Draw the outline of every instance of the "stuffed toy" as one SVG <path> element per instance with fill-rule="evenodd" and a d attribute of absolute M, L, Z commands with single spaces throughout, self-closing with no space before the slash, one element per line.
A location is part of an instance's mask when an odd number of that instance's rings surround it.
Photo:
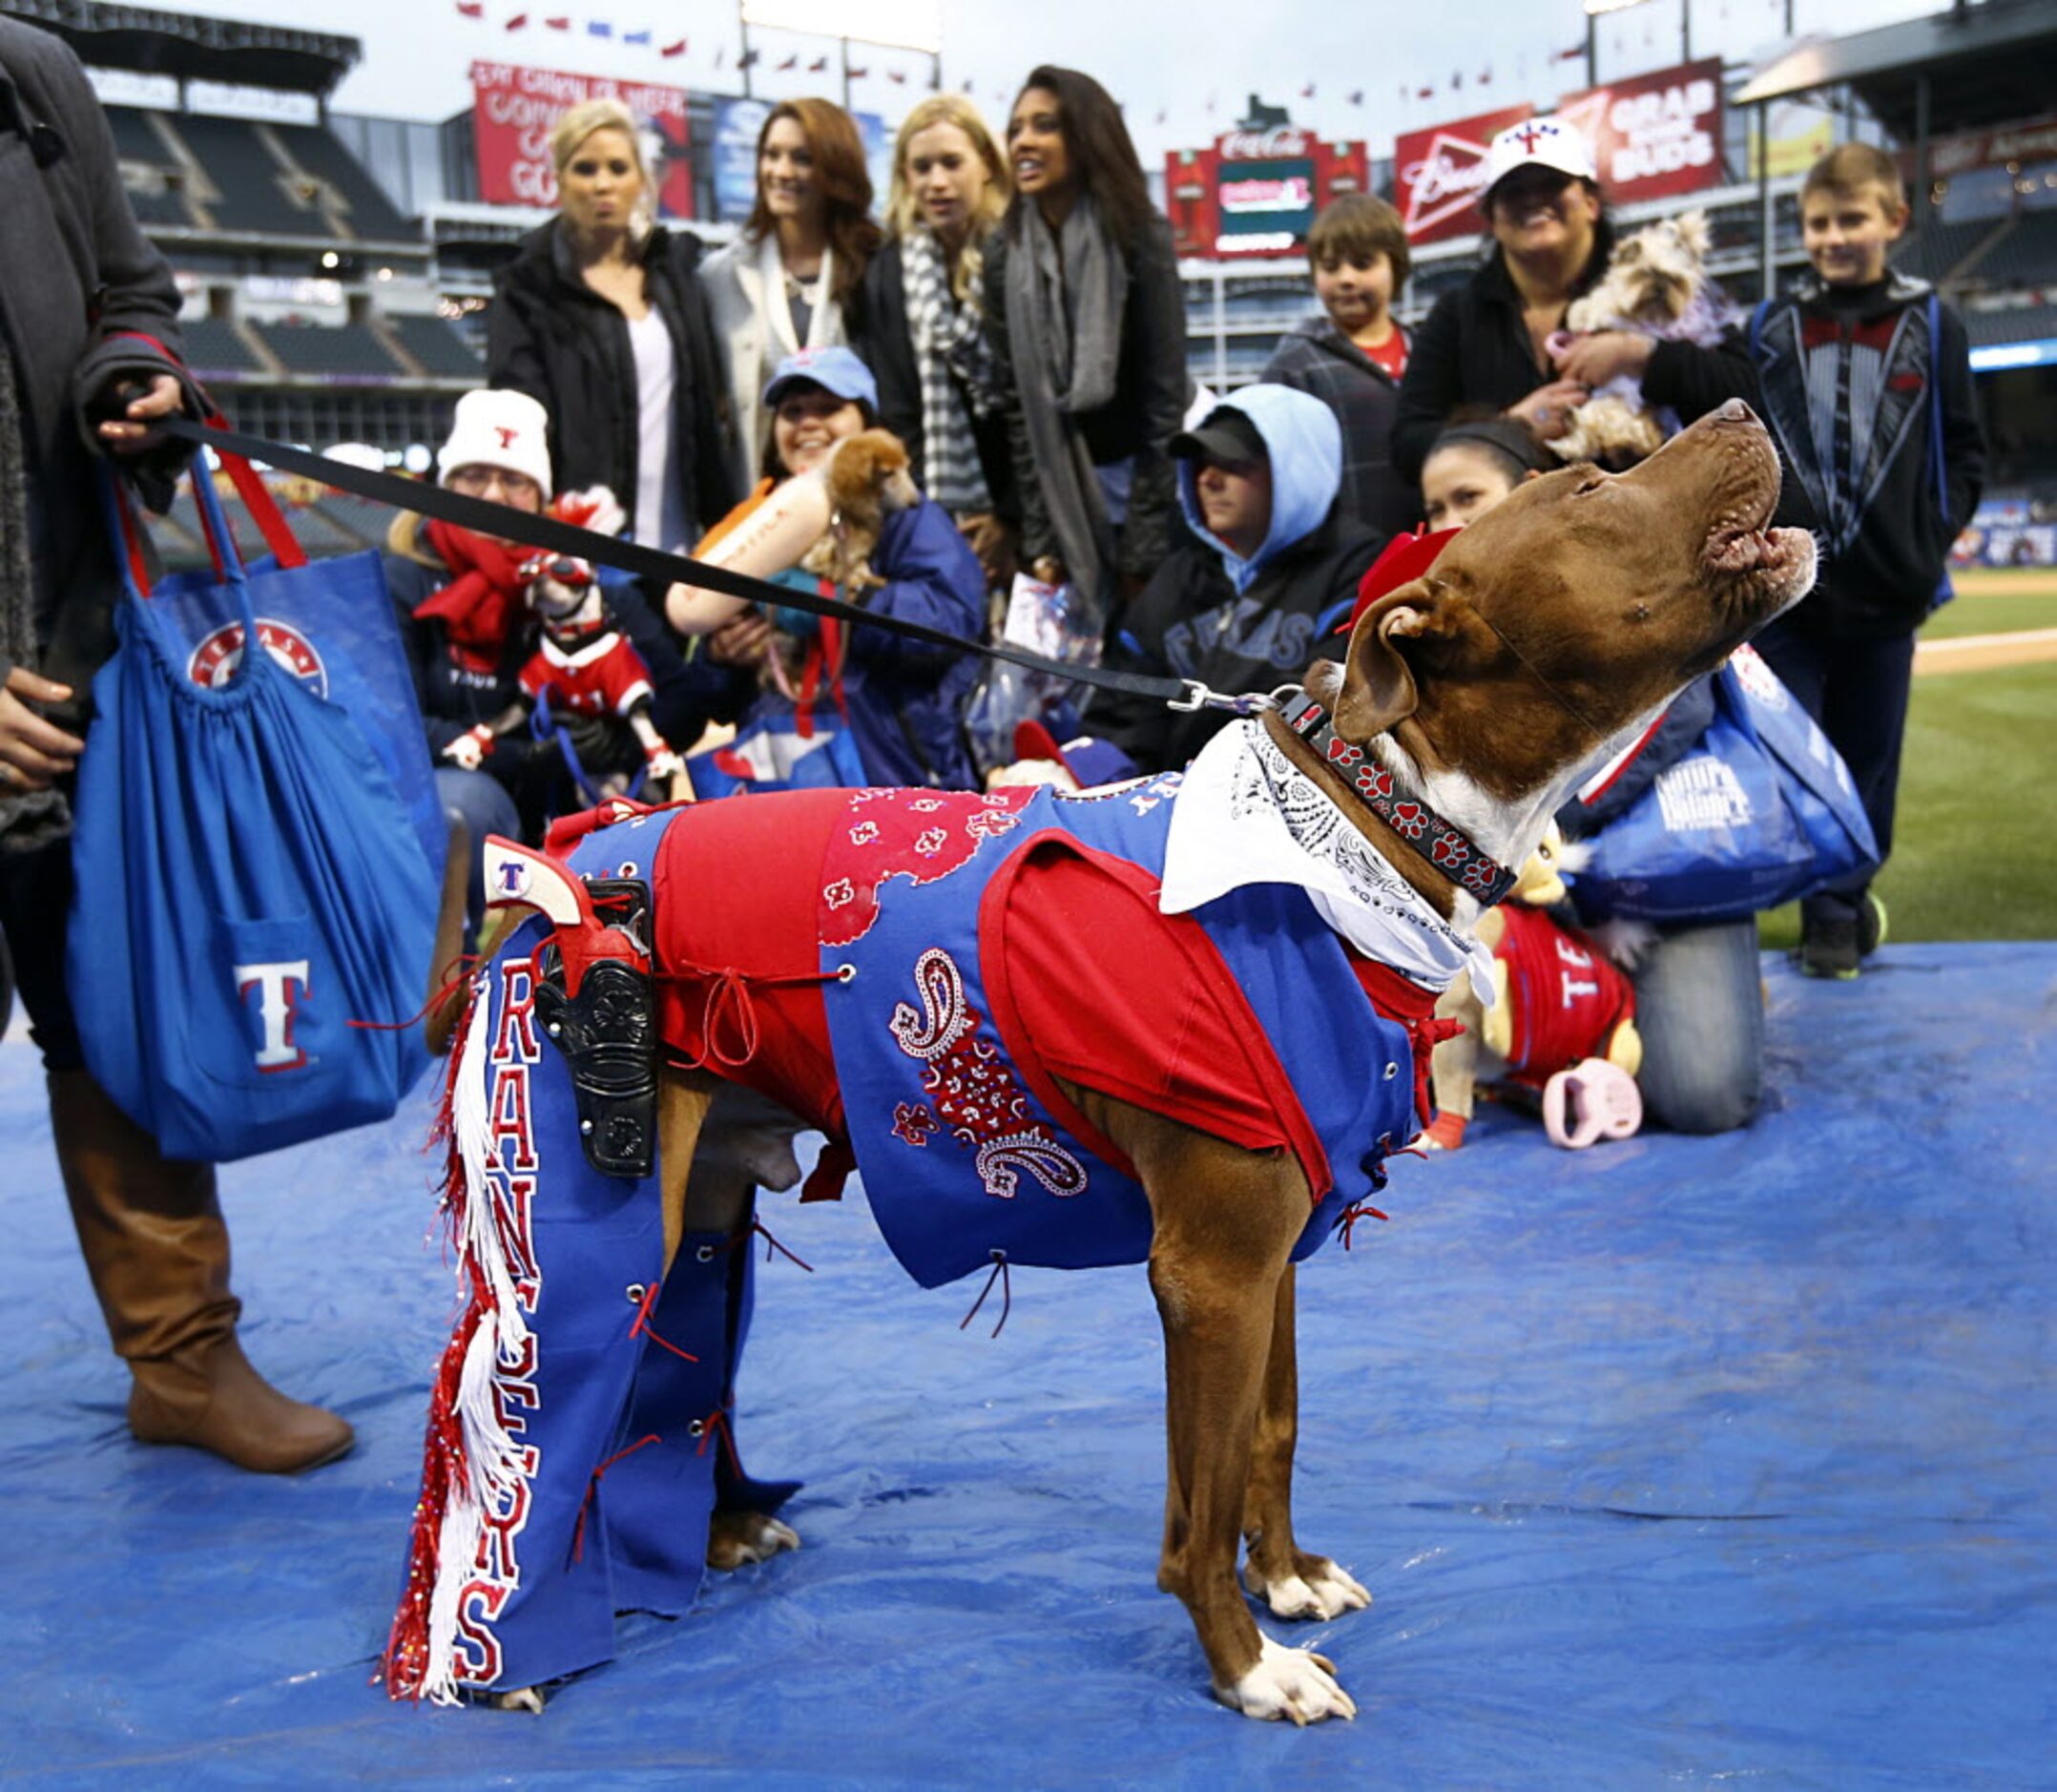
<path fill-rule="evenodd" d="M 1578 335 L 1615 330 L 1712 347 L 1739 314 L 1734 303 L 1704 267 L 1711 238 L 1704 213 L 1693 211 L 1646 226 L 1617 243 L 1602 280 L 1568 308 L 1565 329 L 1550 340 L 1552 354 L 1562 354 Z M 1598 388 L 1572 414 L 1572 428 L 1547 446 L 1567 461 L 1593 461 L 1618 468 L 1645 458 L 1679 427 L 1675 417 L 1646 407 L 1638 380 L 1623 377 Z"/>
<path fill-rule="evenodd" d="M 1633 987 L 1590 935 L 1560 924 L 1547 909 L 1565 899 L 1564 873 L 1575 873 L 1582 848 L 1565 843 L 1552 823 L 1504 903 L 1482 916 L 1475 930 L 1493 954 L 1494 1003 L 1484 1009 L 1462 978 L 1438 1002 L 1437 1015 L 1464 1023 L 1464 1031 L 1435 1046 L 1431 1072 L 1440 1113 L 1421 1140 L 1429 1149 L 1456 1150 L 1474 1111 L 1475 1088 L 1481 1082 L 1508 1084 L 1538 1100 L 1548 1135 L 1558 1145 L 1579 1150 L 1602 1137 L 1627 1138 L 1639 1128 L 1643 1110 L 1634 1080 L 1643 1051 L 1635 1027 Z"/>
<path fill-rule="evenodd" d="M 656 802 L 691 795 L 682 761 L 651 721 L 654 689 L 648 663 L 614 620 L 591 564 L 575 557 L 542 553 L 525 562 L 521 569 L 526 599 L 541 629 L 537 649 L 520 671 L 523 699 L 446 747 L 445 756 L 467 769 L 476 769 L 497 740 L 526 724 L 538 701 L 548 698 L 552 714 L 595 720 L 617 717 L 630 727 L 644 755 L 647 791 Z M 608 489 L 596 489 L 559 495 L 547 511 L 553 519 L 606 534 L 617 533 L 628 519 Z"/>

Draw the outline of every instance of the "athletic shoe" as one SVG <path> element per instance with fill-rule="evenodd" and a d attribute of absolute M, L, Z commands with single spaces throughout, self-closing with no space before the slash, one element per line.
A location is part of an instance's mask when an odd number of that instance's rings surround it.
<path fill-rule="evenodd" d="M 1854 980 L 1860 971 L 1858 920 L 1839 917 L 1815 921 L 1805 928 L 1798 953 L 1798 966 L 1803 975 L 1823 979 Z"/>
<path fill-rule="evenodd" d="M 1870 957 L 1888 938 L 1888 915 L 1882 900 L 1874 892 L 1867 891 L 1856 921 L 1858 950 L 1860 959 Z"/>

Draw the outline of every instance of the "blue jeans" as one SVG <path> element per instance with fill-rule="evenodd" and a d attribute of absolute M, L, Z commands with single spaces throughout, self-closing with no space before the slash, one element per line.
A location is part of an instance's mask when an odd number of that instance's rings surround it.
<path fill-rule="evenodd" d="M 1650 1118 L 1671 1131 L 1692 1134 L 1716 1134 L 1747 1125 L 1757 1109 L 1762 1094 L 1765 1026 L 1756 921 L 1746 920 L 1664 929 L 1633 976 L 1644 1057 L 1637 1080 Z"/>
<path fill-rule="evenodd" d="M 435 768 L 437 796 L 445 811 L 461 819 L 468 838 L 470 853 L 467 893 L 466 951 L 472 949 L 484 913 L 483 844 L 488 833 L 513 840 L 521 839 L 521 824 L 515 802 L 505 787 L 488 773 L 446 765 Z"/>

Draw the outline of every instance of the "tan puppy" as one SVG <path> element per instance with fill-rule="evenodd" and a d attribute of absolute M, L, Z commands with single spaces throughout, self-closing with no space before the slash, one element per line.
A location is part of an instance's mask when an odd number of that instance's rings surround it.
<path fill-rule="evenodd" d="M 831 518 L 828 530 L 799 562 L 802 570 L 830 580 L 841 591 L 861 592 L 883 584 L 869 565 L 887 513 L 918 504 L 921 495 L 911 479 L 909 456 L 898 438 L 883 428 L 873 428 L 838 442 L 826 465 L 824 478 Z"/>

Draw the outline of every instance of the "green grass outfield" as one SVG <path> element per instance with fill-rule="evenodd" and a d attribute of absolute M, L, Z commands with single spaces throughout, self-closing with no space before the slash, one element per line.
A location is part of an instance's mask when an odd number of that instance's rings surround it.
<path fill-rule="evenodd" d="M 2057 938 L 2057 660 L 1916 678 L 1905 742 L 1893 854 L 1878 880 L 1895 941 Z M 1783 949 L 1798 943 L 1798 908 L 1794 905 L 1763 915 L 1759 928 L 1765 946 Z M 1942 614 L 1977 604 L 2022 602 L 2023 594 L 2009 592 L 1994 597 L 1962 597 Z M 2057 626 L 2057 614 L 2042 621 L 2015 626 Z M 2051 597 L 2041 601 L 2057 613 L 2057 580 Z"/>
<path fill-rule="evenodd" d="M 1977 569 L 1959 572 L 1952 577 L 1959 595 L 1934 615 L 1921 632 L 1923 639 L 1952 638 L 1966 636 L 2057 627 L 2057 569 Z"/>

